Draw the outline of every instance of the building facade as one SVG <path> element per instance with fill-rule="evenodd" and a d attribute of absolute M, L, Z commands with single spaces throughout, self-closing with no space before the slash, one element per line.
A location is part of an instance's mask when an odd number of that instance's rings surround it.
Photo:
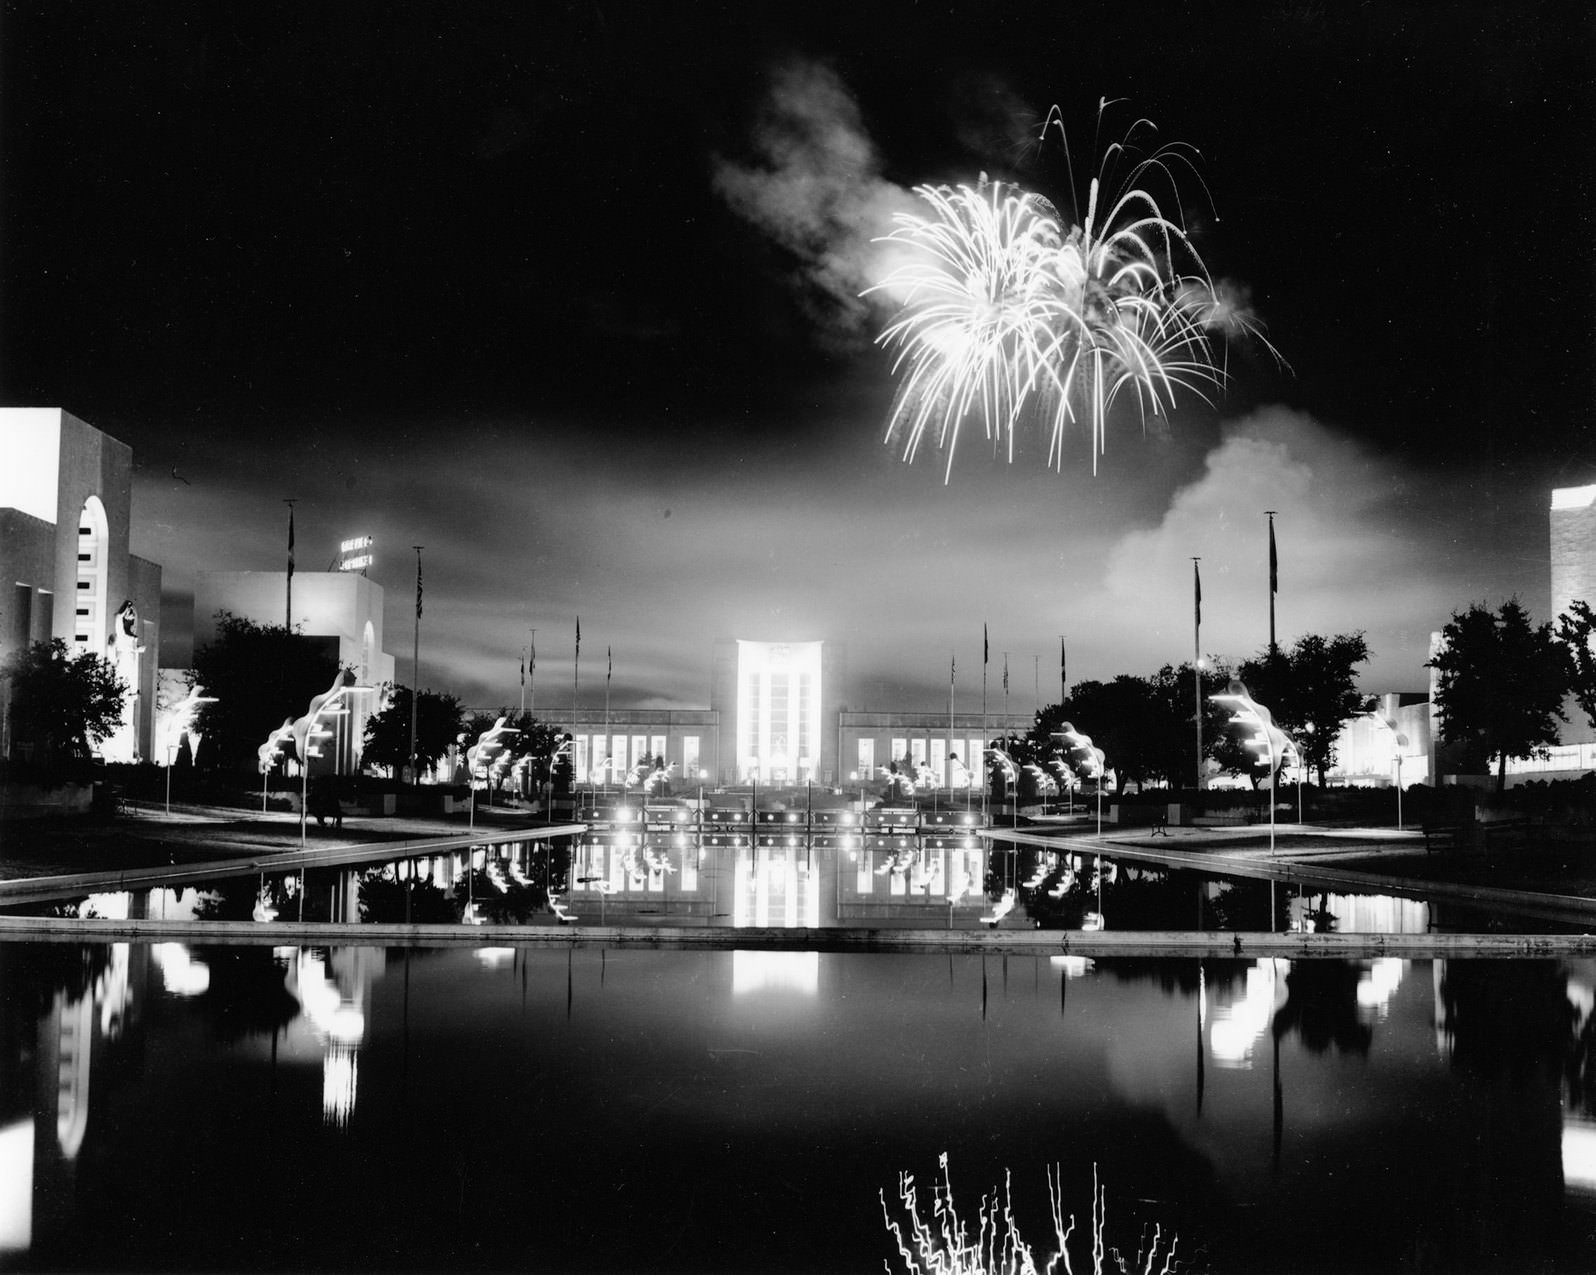
<path fill-rule="evenodd" d="M 0 408 L 0 574 L 0 661 L 31 643 L 59 638 L 75 653 L 90 652 L 112 661 L 128 690 L 121 727 L 99 747 L 105 760 L 129 762 L 152 755 L 159 643 L 161 567 L 131 553 L 132 449 L 59 408 Z M 0 750 L 30 749 L 32 741 L 13 740 L 8 713 L 0 730 Z"/>
<path fill-rule="evenodd" d="M 912 779 L 928 774 L 935 788 L 981 788 L 985 750 L 988 742 L 1009 735 L 1027 735 L 1035 721 L 1032 714 L 875 712 L 845 710 L 839 713 L 839 751 L 843 762 L 839 785 L 879 781 L 893 766 Z"/>
<path fill-rule="evenodd" d="M 620 786 L 641 767 L 651 767 L 655 759 L 662 759 L 672 786 L 721 783 L 722 779 L 721 733 L 719 715 L 712 710 L 695 709 L 681 710 L 623 708 L 607 713 L 601 709 L 581 708 L 573 714 L 551 714 L 549 720 L 560 722 L 560 730 L 571 733 L 574 770 L 579 782 Z"/>

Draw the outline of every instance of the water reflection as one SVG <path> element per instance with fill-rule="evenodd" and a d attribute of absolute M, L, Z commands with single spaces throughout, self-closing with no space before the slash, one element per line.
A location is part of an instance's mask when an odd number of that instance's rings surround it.
<path fill-rule="evenodd" d="M 864 924 L 876 927 L 1252 931 L 1382 934 L 1511 927 L 1528 933 L 1558 927 L 1537 918 L 1470 915 L 1467 906 L 1367 893 L 1311 890 L 1289 882 L 1236 878 L 1102 856 L 997 842 L 985 849 L 968 832 L 881 831 L 838 834 L 756 827 L 739 831 L 608 831 L 554 841 L 509 842 L 358 867 L 258 873 L 195 886 L 88 897 L 31 909 L 65 915 L 243 921 L 272 919 L 432 924 L 581 925 L 672 924 L 805 928 Z"/>
<path fill-rule="evenodd" d="M 457 1264 L 525 1268 L 525 1228 L 494 1223 L 479 1201 L 533 1198 L 562 1225 L 539 1230 L 540 1263 L 561 1269 L 748 1269 L 778 1244 L 797 1268 L 836 1269 L 881 1261 L 877 1196 L 904 1163 L 925 1163 L 946 1150 L 980 1190 L 1007 1166 L 1028 1181 L 1057 1159 L 1077 1182 L 1094 1161 L 1129 1203 L 1150 1202 L 1221 1270 L 1269 1269 L 1306 1234 L 1336 1236 L 1314 1258 L 1319 1269 L 1586 1269 L 1596 1197 L 1595 966 L 1588 962 L 1217 961 L 1041 959 L 484 948 L 393 956 L 376 949 L 6 945 L 0 945 L 0 1243 L 38 1267 L 126 1267 L 435 1268 Z M 581 1157 L 528 1154 L 577 1142 L 594 1150 Z"/>

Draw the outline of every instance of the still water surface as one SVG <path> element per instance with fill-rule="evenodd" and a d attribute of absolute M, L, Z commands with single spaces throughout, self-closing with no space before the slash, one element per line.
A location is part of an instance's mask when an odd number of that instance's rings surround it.
<path fill-rule="evenodd" d="M 0 944 L 0 1256 L 17 1269 L 799 1271 L 879 1270 L 894 1254 L 879 1200 L 907 1169 L 928 1189 L 944 1152 L 962 1208 L 1011 1172 L 1018 1224 L 1037 1242 L 1048 1238 L 1046 1168 L 1061 1165 L 1067 1206 L 1085 1221 L 1095 1163 L 1108 1192 L 1109 1238 L 1133 1249 L 1141 1224 L 1175 1228 L 1184 1254 L 1211 1271 L 1592 1270 L 1596 1262 L 1596 969 L 1586 962 L 1178 961 L 506 948 L 427 950 Z"/>

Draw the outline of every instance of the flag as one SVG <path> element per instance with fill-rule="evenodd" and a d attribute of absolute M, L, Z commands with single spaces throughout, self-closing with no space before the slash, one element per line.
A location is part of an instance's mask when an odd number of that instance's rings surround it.
<path fill-rule="evenodd" d="M 608 662 L 607 673 L 607 682 L 613 671 L 613 661 L 612 648 L 607 646 L 607 658 Z"/>
<path fill-rule="evenodd" d="M 1278 594 L 1278 561 L 1272 517 L 1269 524 L 1269 574 L 1270 592 L 1272 596 Z"/>
<path fill-rule="evenodd" d="M 1067 697 L 1067 677 L 1066 644 L 1064 638 L 1061 634 L 1060 659 L 1061 699 Z"/>
<path fill-rule="evenodd" d="M 576 618 L 575 637 L 575 651 L 577 659 L 579 660 L 581 636 L 580 621 L 579 616 Z"/>
<path fill-rule="evenodd" d="M 1004 653 L 1003 676 L 1003 688 L 1006 695 L 1009 688 L 1009 677 L 1008 658 L 1007 653 Z"/>
<path fill-rule="evenodd" d="M 292 505 L 290 511 L 290 519 L 288 533 L 288 550 L 287 573 L 290 581 L 295 569 L 295 542 L 294 515 Z"/>
<path fill-rule="evenodd" d="M 1195 624 L 1200 628 L 1201 620 L 1201 613 L 1202 595 L 1199 566 L 1196 559 L 1194 559 L 1194 610 Z"/>
<path fill-rule="evenodd" d="M 418 551 L 416 591 L 416 615 L 419 620 L 423 613 L 423 580 L 421 559 Z"/>
<path fill-rule="evenodd" d="M 520 684 L 524 689 L 526 682 L 526 652 L 524 647 L 523 650 L 520 667 Z"/>
<path fill-rule="evenodd" d="M 950 656 L 950 687 L 954 685 L 956 677 L 956 656 Z"/>
<path fill-rule="evenodd" d="M 988 638 L 987 627 L 984 623 L 983 628 L 983 666 L 985 667 L 989 662 L 989 643 Z"/>

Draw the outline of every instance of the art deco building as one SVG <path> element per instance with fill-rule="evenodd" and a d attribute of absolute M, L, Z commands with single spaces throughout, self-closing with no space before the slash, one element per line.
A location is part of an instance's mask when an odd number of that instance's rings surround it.
<path fill-rule="evenodd" d="M 151 755 L 159 634 L 161 567 L 129 552 L 132 505 L 132 449 L 59 408 L 0 408 L 0 597 L 0 661 L 31 643 L 60 637 L 74 652 L 91 652 L 112 661 L 129 689 L 122 727 L 101 745 L 106 760 L 130 761 Z M 32 743 L 10 739 L 9 713 L 0 734 L 0 751 Z"/>

